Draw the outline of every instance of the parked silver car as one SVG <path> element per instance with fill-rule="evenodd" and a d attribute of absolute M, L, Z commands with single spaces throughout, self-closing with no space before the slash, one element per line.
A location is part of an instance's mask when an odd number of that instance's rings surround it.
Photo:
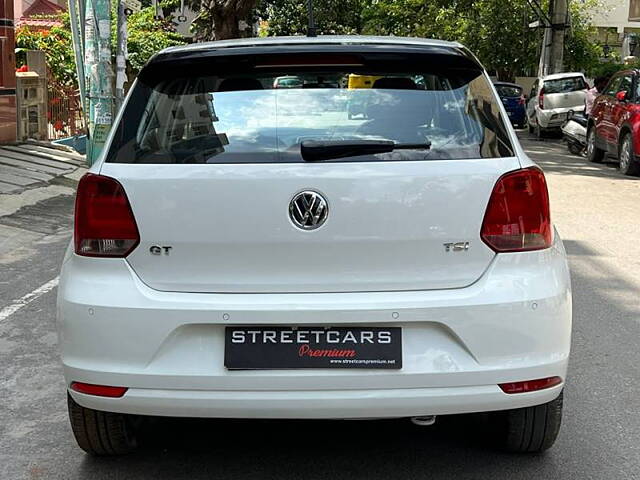
<path fill-rule="evenodd" d="M 579 112 L 584 111 L 586 90 L 588 86 L 583 73 L 573 73 L 559 73 L 538 78 L 533 85 L 527 103 L 527 120 L 530 133 L 535 133 L 539 137 L 549 130 L 559 129 L 567 119 L 569 111 Z"/>

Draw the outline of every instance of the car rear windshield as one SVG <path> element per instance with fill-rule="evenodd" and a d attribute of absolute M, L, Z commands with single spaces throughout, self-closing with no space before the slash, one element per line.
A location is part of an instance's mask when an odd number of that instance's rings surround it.
<path fill-rule="evenodd" d="M 496 87 L 498 94 L 501 98 L 509 98 L 520 97 L 522 94 L 522 88 L 517 86 L 503 85 L 496 85 Z"/>
<path fill-rule="evenodd" d="M 107 155 L 107 162 L 156 164 L 173 163 L 279 163 L 303 162 L 299 147 L 304 140 L 391 140 L 398 143 L 431 144 L 430 149 L 397 150 L 390 153 L 362 155 L 327 161 L 376 161 L 486 158 L 512 156 L 513 150 L 496 101 L 484 74 L 479 68 L 455 68 L 434 70 L 433 66 L 398 71 L 396 67 L 386 70 L 369 67 L 370 60 L 354 66 L 334 65 L 310 66 L 277 66 L 281 61 L 271 65 L 235 70 L 233 65 L 195 69 L 166 68 L 162 75 L 142 75 L 134 87 Z"/>
<path fill-rule="evenodd" d="M 544 88 L 545 94 L 562 93 L 568 93 L 576 91 L 584 90 L 586 87 L 585 80 L 581 77 L 569 77 L 565 78 L 544 81 Z"/>

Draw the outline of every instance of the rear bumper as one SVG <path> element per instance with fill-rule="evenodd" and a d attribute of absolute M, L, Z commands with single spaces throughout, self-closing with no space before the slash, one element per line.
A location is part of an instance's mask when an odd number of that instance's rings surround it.
<path fill-rule="evenodd" d="M 537 252 L 497 255 L 482 277 L 468 288 L 435 291 L 303 294 L 199 294 L 158 292 L 144 285 L 124 261 L 113 259 L 91 259 L 70 255 L 64 263 L 58 294 L 58 329 L 67 386 L 73 381 L 130 388 L 122 398 L 104 398 L 70 392 L 79 405 L 95 409 L 145 415 L 251 418 L 354 418 L 395 417 L 476 412 L 514 408 L 548 402 L 558 395 L 562 386 L 538 392 L 510 395 L 502 393 L 497 384 L 554 376 L 566 377 L 571 328 L 571 293 L 566 258 L 559 239 L 552 248 Z M 403 328 L 403 368 L 399 370 L 340 369 L 257 371 L 228 371 L 223 367 L 224 331 L 226 325 L 342 325 L 399 326 Z"/>
<path fill-rule="evenodd" d="M 71 395 L 77 403 L 99 410 L 144 415 L 183 417 L 303 419 L 399 418 L 404 417 L 455 414 L 502 410 L 538 405 L 555 399 L 561 392 L 563 385 L 540 391 L 516 395 L 506 395 L 495 385 L 464 387 L 360 390 L 300 391 L 218 391 L 131 389 L 120 399 L 94 397 L 71 391 Z M 563 366 L 557 365 L 556 371 L 564 370 Z"/>
<path fill-rule="evenodd" d="M 579 107 L 563 108 L 541 110 L 537 108 L 537 118 L 539 125 L 543 128 L 560 128 L 566 122 L 569 112 L 572 111 L 577 112 L 584 111 L 584 106 L 577 106 Z"/>
<path fill-rule="evenodd" d="M 512 124 L 524 124 L 526 116 L 525 108 L 517 108 L 513 109 L 506 108 L 509 119 Z"/>

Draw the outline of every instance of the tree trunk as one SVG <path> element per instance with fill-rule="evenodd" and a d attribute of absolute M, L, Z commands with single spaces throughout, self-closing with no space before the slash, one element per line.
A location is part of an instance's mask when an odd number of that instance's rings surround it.
<path fill-rule="evenodd" d="M 202 1 L 202 8 L 208 11 L 207 19 L 209 24 L 204 30 L 202 36 L 210 40 L 220 40 L 251 36 L 252 32 L 251 22 L 249 16 L 252 10 L 255 6 L 256 0 L 210 0 L 207 2 Z M 241 25 L 245 27 L 241 29 Z"/>

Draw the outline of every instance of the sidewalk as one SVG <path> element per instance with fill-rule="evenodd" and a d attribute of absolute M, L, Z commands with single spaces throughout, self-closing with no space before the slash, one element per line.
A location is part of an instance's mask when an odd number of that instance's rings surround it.
<path fill-rule="evenodd" d="M 66 238 L 71 230 L 73 210 L 73 200 L 78 180 L 87 170 L 84 156 L 67 147 L 53 145 L 42 142 L 32 142 L 12 145 L 0 145 L 0 268 L 11 268 L 12 264 L 21 258 L 28 257 L 34 245 L 54 239 L 61 235 Z"/>
<path fill-rule="evenodd" d="M 86 161 L 84 156 L 67 147 L 41 142 L 29 142 L 15 145 L 0 145 L 0 217 L 11 215 L 24 206 L 32 205 L 43 200 L 61 195 L 74 195 L 78 179 L 86 172 Z"/>
<path fill-rule="evenodd" d="M 86 167 L 85 157 L 75 152 L 71 149 L 42 142 L 32 142 L 20 144 L 0 146 L 0 194 L 16 194 L 28 189 L 44 186 L 59 177 L 71 174 L 81 167 Z"/>

